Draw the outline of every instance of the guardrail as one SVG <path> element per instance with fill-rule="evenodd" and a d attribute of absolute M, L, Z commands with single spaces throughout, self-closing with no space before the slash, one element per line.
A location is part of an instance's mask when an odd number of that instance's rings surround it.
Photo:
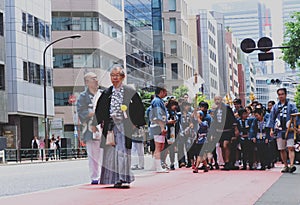
<path fill-rule="evenodd" d="M 3 161 L 9 162 L 13 161 L 18 162 L 26 161 L 30 160 L 31 162 L 35 160 L 41 160 L 43 161 L 65 159 L 70 159 L 75 158 L 73 159 L 82 158 L 86 158 L 87 156 L 86 149 L 84 148 L 61 148 L 59 149 L 29 149 L 4 149 L 4 157 L 3 155 L 4 160 Z"/>

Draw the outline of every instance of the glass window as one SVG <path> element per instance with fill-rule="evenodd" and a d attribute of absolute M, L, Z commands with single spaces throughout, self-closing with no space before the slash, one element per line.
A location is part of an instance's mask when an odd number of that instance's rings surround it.
<path fill-rule="evenodd" d="M 152 8 L 160 8 L 160 1 L 162 0 L 152 0 Z"/>
<path fill-rule="evenodd" d="M 35 68 L 33 63 L 29 62 L 28 61 L 29 73 L 29 82 L 32 83 L 34 82 L 34 70 Z"/>
<path fill-rule="evenodd" d="M 26 32 L 26 13 L 22 12 L 22 31 Z"/>
<path fill-rule="evenodd" d="M 41 85 L 39 84 L 41 84 L 41 80 L 40 76 L 41 78 L 40 73 L 40 65 L 36 64 L 35 63 L 34 78 L 34 82 L 32 83 L 37 84 Z"/>
<path fill-rule="evenodd" d="M 5 72 L 4 65 L 0 65 L 0 90 L 5 90 Z"/>
<path fill-rule="evenodd" d="M 39 20 L 39 38 L 44 39 L 45 39 L 45 23 L 41 20 Z"/>
<path fill-rule="evenodd" d="M 28 14 L 28 18 L 27 31 L 28 34 L 33 35 L 33 16 L 30 14 Z"/>
<path fill-rule="evenodd" d="M 47 69 L 47 86 L 52 86 L 52 78 L 53 74 L 52 69 Z"/>
<path fill-rule="evenodd" d="M 176 34 L 176 18 L 170 18 L 169 20 L 170 26 L 169 30 L 170 28 L 170 33 L 172 34 Z"/>
<path fill-rule="evenodd" d="M 99 29 L 99 18 L 94 17 L 93 19 L 92 17 L 92 30 L 94 31 L 98 31 Z"/>
<path fill-rule="evenodd" d="M 28 81 L 28 71 L 27 62 L 23 61 L 23 80 Z"/>
<path fill-rule="evenodd" d="M 176 63 L 172 63 L 171 66 L 172 75 L 172 79 L 178 79 L 178 64 Z"/>
<path fill-rule="evenodd" d="M 0 35 L 3 36 L 4 35 L 4 31 L 3 22 L 4 24 L 3 19 L 3 13 L 0 13 Z"/>
<path fill-rule="evenodd" d="M 69 105 L 68 100 L 69 100 L 69 96 L 72 95 L 72 91 L 66 91 L 56 92 L 55 90 L 54 95 L 54 102 L 55 106 L 64 106 Z"/>
<path fill-rule="evenodd" d="M 85 19 L 83 18 L 77 17 L 73 17 L 72 20 L 72 30 L 85 30 Z"/>
<path fill-rule="evenodd" d="M 50 41 L 50 28 L 48 24 L 46 24 L 46 40 L 49 41 Z"/>
<path fill-rule="evenodd" d="M 170 43 L 171 55 L 176 55 L 177 53 L 177 41 L 175 40 L 171 40 Z"/>
<path fill-rule="evenodd" d="M 85 18 L 85 24 L 86 26 L 85 30 L 89 31 L 93 30 L 92 25 L 93 25 L 92 22 L 92 18 Z"/>
<path fill-rule="evenodd" d="M 176 11 L 176 0 L 168 0 L 169 7 L 169 11 Z"/>
<path fill-rule="evenodd" d="M 34 17 L 34 35 L 35 37 L 39 37 L 39 19 L 36 17 Z"/>

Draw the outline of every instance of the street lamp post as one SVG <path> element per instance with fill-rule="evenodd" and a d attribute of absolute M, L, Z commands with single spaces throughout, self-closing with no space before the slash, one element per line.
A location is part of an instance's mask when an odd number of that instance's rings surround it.
<path fill-rule="evenodd" d="M 43 60 L 44 82 L 44 111 L 45 135 L 45 153 L 46 161 L 48 160 L 48 156 L 47 155 L 48 151 L 47 150 L 49 146 L 48 141 L 48 126 L 47 109 L 47 94 L 46 90 L 47 86 L 46 63 L 46 52 L 49 47 L 58 42 L 67 39 L 74 39 L 79 38 L 82 36 L 78 34 L 74 34 L 76 35 L 67 36 L 60 38 L 52 42 L 46 46 L 43 52 Z"/>

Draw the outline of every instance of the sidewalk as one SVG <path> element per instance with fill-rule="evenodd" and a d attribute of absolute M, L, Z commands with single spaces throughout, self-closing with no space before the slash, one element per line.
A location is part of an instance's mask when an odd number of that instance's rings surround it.
<path fill-rule="evenodd" d="M 96 185 L 84 184 L 68 187 L 64 187 L 31 193 L 8 197 L 0 197 L 0 204 L 6 204 L 15 205 L 30 201 L 31 205 L 54 205 L 63 205 L 68 204 L 77 205 L 93 205 L 97 204 L 108 205 L 130 205 L 134 204 L 147 205 L 166 205 L 189 204 L 227 204 L 250 205 L 254 204 L 261 205 L 269 204 L 292 205 L 300 205 L 300 194 L 298 193 L 300 189 L 300 166 L 297 166 L 297 171 L 292 174 L 282 174 L 280 171 L 283 164 L 276 164 L 275 168 L 265 171 L 247 171 L 243 170 L 235 171 L 226 171 L 214 170 L 204 174 L 201 170 L 198 174 L 193 174 L 191 169 L 183 168 L 167 173 L 156 173 L 150 170 L 152 165 L 152 157 L 146 154 L 145 163 L 145 170 L 134 171 L 136 179 L 131 185 L 130 189 L 118 189 L 112 188 L 112 185 Z"/>
<path fill-rule="evenodd" d="M 244 205 L 261 204 L 281 204 L 295 205 L 300 203 L 300 195 L 295 193 L 299 190 L 300 169 L 299 165 L 295 174 L 282 174 L 280 164 L 275 168 L 265 171 L 247 171 L 243 170 L 235 171 L 226 171 L 214 170 L 207 173 L 200 172 L 197 174 L 192 173 L 191 169 L 184 168 L 178 169 L 169 173 L 161 173 L 159 174 L 149 170 L 151 163 L 151 156 L 147 156 L 146 170 L 134 171 L 136 179 L 131 185 L 130 189 L 118 189 L 112 188 L 112 185 L 97 185 L 83 184 L 70 187 L 59 188 L 15 196 L 0 198 L 0 204 L 6 204 L 15 205 L 30 201 L 31 205 L 48 205 L 63 205 L 67 204 L 78 205 L 93 205 L 97 204 L 108 205 L 130 205 L 134 204 L 147 205 L 165 205 L 188 204 L 234 204 Z M 290 194 L 291 201 L 286 198 Z"/>

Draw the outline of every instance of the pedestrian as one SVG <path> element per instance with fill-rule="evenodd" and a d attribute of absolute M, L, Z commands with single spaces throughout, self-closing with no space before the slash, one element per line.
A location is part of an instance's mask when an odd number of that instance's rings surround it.
<path fill-rule="evenodd" d="M 249 135 L 250 128 L 254 119 L 255 118 L 250 118 L 249 119 L 247 110 L 243 108 L 242 107 L 239 111 L 239 116 L 241 116 L 237 123 L 238 128 L 239 132 L 239 141 L 241 145 L 242 163 L 243 165 L 242 170 L 246 170 L 247 168 L 247 163 L 249 163 L 249 169 L 252 170 L 253 170 L 253 163 L 254 149 L 254 145 L 252 140 L 250 136 Z"/>
<path fill-rule="evenodd" d="M 222 97 L 220 96 L 215 96 L 214 99 L 214 103 L 217 105 L 211 127 L 212 135 L 212 139 L 215 140 L 219 141 L 222 150 L 222 154 L 225 164 L 223 169 L 221 170 L 229 170 L 234 168 L 234 162 L 230 162 L 230 144 L 233 137 L 238 136 L 238 132 L 236 119 L 231 108 L 227 105 L 222 102 Z"/>
<path fill-rule="evenodd" d="M 55 155 L 56 149 L 56 143 L 55 143 L 56 141 L 54 136 L 53 134 L 51 140 L 50 138 L 49 149 L 49 157 L 52 161 L 53 160 L 57 157 Z"/>
<path fill-rule="evenodd" d="M 185 163 L 186 165 L 186 167 L 189 168 L 192 166 L 191 160 L 192 156 L 190 150 L 191 147 L 193 143 L 193 125 L 191 117 L 192 112 L 191 114 L 190 110 L 191 104 L 187 102 L 183 102 L 181 106 L 182 113 L 181 118 L 181 129 L 179 137 L 181 139 L 177 142 L 180 143 L 181 143 L 182 149 L 186 151 L 186 153 L 183 152 L 180 161 L 179 166 L 180 168 L 184 166 Z M 180 146 L 180 144 L 177 145 Z"/>
<path fill-rule="evenodd" d="M 270 136 L 272 137 L 276 136 L 277 146 L 280 153 L 281 159 L 284 164 L 284 168 L 280 171 L 284 173 L 288 172 L 292 173 L 296 171 L 296 167 L 294 164 L 295 155 L 294 144 L 294 137 L 293 132 L 287 130 L 287 124 L 291 118 L 291 114 L 299 112 L 296 105 L 287 99 L 287 88 L 279 88 L 277 91 L 278 99 L 279 101 L 272 107 L 267 125 L 270 129 Z M 288 167 L 286 148 L 288 149 L 288 153 L 289 161 L 290 165 Z M 296 124 L 299 125 L 299 117 Z"/>
<path fill-rule="evenodd" d="M 268 145 L 270 137 L 270 130 L 266 125 L 266 121 L 264 117 L 264 110 L 261 108 L 256 108 L 253 113 L 254 113 L 255 118 L 252 123 L 250 129 L 249 133 L 251 140 L 252 138 L 253 143 L 255 143 L 257 148 L 257 167 L 255 167 L 259 170 L 265 170 L 268 164 L 267 162 L 268 150 Z"/>
<path fill-rule="evenodd" d="M 201 162 L 202 162 L 203 166 L 202 165 L 204 172 L 208 172 L 207 161 L 207 156 L 208 152 L 206 150 L 202 150 L 205 143 L 207 143 L 207 135 L 209 126 L 209 122 L 204 119 L 204 114 L 201 110 L 199 113 L 198 119 L 198 126 L 197 135 L 195 141 L 195 145 L 196 163 L 193 173 L 198 173 L 198 168 Z M 210 152 L 211 152 L 211 150 L 207 150 Z"/>
<path fill-rule="evenodd" d="M 56 159 L 59 160 L 61 159 L 61 140 L 60 136 L 57 136 L 57 138 L 55 142 L 56 146 Z"/>
<path fill-rule="evenodd" d="M 234 104 L 233 111 L 236 118 L 240 118 L 240 116 L 238 114 L 239 109 L 243 108 L 241 99 L 239 98 L 235 98 L 233 101 L 233 106 Z"/>
<path fill-rule="evenodd" d="M 167 118 L 167 111 L 163 98 L 167 96 L 167 91 L 163 84 L 158 84 L 155 90 L 155 97 L 152 101 L 151 103 L 151 107 L 149 115 L 149 118 L 151 122 L 150 125 L 150 135 L 153 136 L 155 144 L 154 157 L 154 163 L 156 172 L 161 173 L 167 173 L 168 171 L 167 169 L 163 169 L 161 165 L 161 153 L 164 148 L 166 137 L 167 132 L 166 128 Z"/>
<path fill-rule="evenodd" d="M 177 112 L 178 108 L 178 102 L 174 99 L 169 99 L 169 100 L 166 107 L 167 109 L 167 133 L 165 141 L 164 149 L 162 153 L 161 160 L 162 158 L 162 166 L 169 167 L 170 167 L 171 170 L 175 170 L 175 149 L 177 145 L 177 138 L 180 128 L 180 119 Z M 170 162 L 170 166 L 167 166 L 166 162 L 166 158 L 169 153 Z M 180 154 L 182 157 L 183 153 L 183 150 L 181 150 Z"/>
<path fill-rule="evenodd" d="M 82 132 L 83 140 L 86 145 L 89 169 L 91 184 L 99 184 L 100 174 L 101 153 L 100 144 L 100 133 L 96 125 L 92 125 L 93 120 L 95 115 L 95 109 L 94 111 L 95 104 L 101 94 L 101 90 L 99 88 L 97 76 L 94 72 L 89 72 L 84 75 L 84 81 L 86 88 L 84 92 L 80 93 L 78 100 L 76 105 L 79 119 L 83 127 Z"/>
<path fill-rule="evenodd" d="M 135 128 L 140 128 L 146 124 L 144 115 L 145 111 L 141 98 L 135 90 L 129 86 L 123 84 L 125 77 L 125 72 L 122 65 L 116 64 L 111 69 L 110 74 L 112 85 L 104 91 L 97 102 L 95 113 L 97 124 L 103 124 L 103 137 L 101 141 L 101 145 L 104 149 L 103 156 L 103 160 L 100 179 L 100 184 L 113 184 L 115 188 L 121 188 L 124 183 L 129 184 L 134 181 L 134 177 L 131 171 L 131 159 L 132 135 Z"/>
<path fill-rule="evenodd" d="M 38 158 L 38 154 L 40 145 L 40 142 L 37 136 L 34 136 L 31 143 L 32 153 L 32 160 L 33 158 L 37 159 Z"/>
<path fill-rule="evenodd" d="M 135 128 L 132 135 L 132 147 L 131 151 L 132 159 L 132 164 L 131 169 L 134 170 L 143 170 L 144 168 L 144 143 L 146 139 L 144 127 L 143 126 L 139 128 Z"/>
<path fill-rule="evenodd" d="M 150 118 L 149 114 L 150 116 L 151 107 L 151 103 L 150 104 L 150 106 L 146 109 L 146 113 L 145 113 L 148 130 L 147 135 L 147 147 L 149 147 L 150 152 L 153 157 L 154 154 L 155 147 L 155 143 L 153 137 L 153 136 L 150 135 L 150 125 L 151 123 Z M 151 95 L 150 100 L 150 102 L 154 99 L 155 95 Z"/>

